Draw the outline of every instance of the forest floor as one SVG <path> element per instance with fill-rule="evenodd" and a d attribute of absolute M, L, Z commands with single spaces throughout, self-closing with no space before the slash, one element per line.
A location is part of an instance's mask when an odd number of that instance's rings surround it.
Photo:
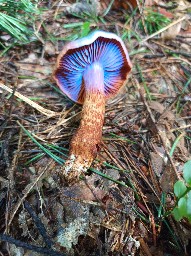
<path fill-rule="evenodd" d="M 0 33 L 0 207 L 0 255 L 58 255 L 117 255 L 161 256 L 166 255 L 191 255 L 191 225 L 189 219 L 172 212 L 177 205 L 177 198 L 174 193 L 174 185 L 176 181 L 183 180 L 183 171 L 185 164 L 191 160 L 191 49 L 191 1 L 146 1 L 144 5 L 139 1 L 80 1 L 76 4 L 67 1 L 37 1 L 37 10 L 27 15 L 31 34 L 27 36 L 28 41 L 23 43 L 5 31 Z M 52 76 L 57 57 L 66 42 L 85 36 L 96 29 L 112 32 L 120 36 L 127 47 L 133 67 L 127 83 L 117 96 L 107 101 L 100 151 L 88 172 L 83 174 L 71 187 L 63 178 L 61 168 L 67 158 L 70 141 L 80 123 L 81 106 L 71 101 L 58 89 Z"/>

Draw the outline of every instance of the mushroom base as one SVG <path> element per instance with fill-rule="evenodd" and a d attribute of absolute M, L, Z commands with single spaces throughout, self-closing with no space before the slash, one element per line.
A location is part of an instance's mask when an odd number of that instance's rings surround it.
<path fill-rule="evenodd" d="M 91 165 L 99 150 L 101 141 L 102 133 L 102 129 L 104 120 L 105 106 L 105 97 L 103 93 L 97 92 L 86 93 L 86 95 L 82 111 L 82 117 L 80 125 L 72 139 L 70 145 L 69 157 L 66 162 L 63 170 L 65 178 L 69 181 L 76 180 L 82 172 L 85 172 Z"/>

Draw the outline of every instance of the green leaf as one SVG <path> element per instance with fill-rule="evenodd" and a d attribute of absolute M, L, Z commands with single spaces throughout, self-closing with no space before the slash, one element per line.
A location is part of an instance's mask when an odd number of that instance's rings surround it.
<path fill-rule="evenodd" d="M 184 165 L 183 170 L 183 176 L 185 180 L 189 185 L 190 187 L 191 185 L 191 160 L 187 161 Z"/>
<path fill-rule="evenodd" d="M 191 217 L 191 192 L 190 190 L 187 194 L 187 214 L 190 219 Z"/>
<path fill-rule="evenodd" d="M 172 213 L 176 221 L 180 221 L 182 218 L 183 217 L 180 213 L 178 208 L 177 207 L 173 209 Z"/>
<path fill-rule="evenodd" d="M 187 215 L 187 199 L 185 195 L 184 197 L 180 198 L 178 202 L 178 208 L 180 215 L 186 217 Z"/>
<path fill-rule="evenodd" d="M 187 188 L 184 182 L 180 180 L 178 181 L 174 184 L 174 192 L 177 198 L 178 197 L 179 198 L 186 192 Z"/>
<path fill-rule="evenodd" d="M 83 37 L 87 36 L 90 31 L 90 22 L 84 22 L 81 28 L 81 37 Z"/>

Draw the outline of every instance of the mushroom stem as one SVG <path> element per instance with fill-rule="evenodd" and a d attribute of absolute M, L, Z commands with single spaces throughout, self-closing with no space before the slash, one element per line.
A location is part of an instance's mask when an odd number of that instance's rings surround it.
<path fill-rule="evenodd" d="M 70 144 L 70 148 L 69 157 L 65 164 L 64 170 L 64 174 L 68 181 L 75 180 L 81 173 L 86 171 L 90 166 L 97 154 L 101 140 L 102 134 L 102 129 L 104 120 L 105 106 L 104 81 L 104 74 L 102 66 L 99 63 L 95 62 L 93 64 L 88 66 L 85 71 L 83 76 L 85 95 L 84 102 L 82 110 L 82 117 L 80 125 L 76 133 L 72 139 Z"/>
<path fill-rule="evenodd" d="M 87 170 L 96 156 L 99 149 L 100 142 L 101 142 L 103 122 L 104 122 L 105 104 L 105 97 L 103 93 L 97 92 L 91 92 L 86 94 L 82 111 L 82 117 L 80 125 L 72 139 L 70 144 L 70 148 L 69 157 L 65 164 L 64 170 L 64 174 L 67 178 L 68 181 L 74 179 Z"/>

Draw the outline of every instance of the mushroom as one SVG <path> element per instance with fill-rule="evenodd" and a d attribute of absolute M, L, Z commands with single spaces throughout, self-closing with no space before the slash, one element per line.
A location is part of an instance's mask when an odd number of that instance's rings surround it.
<path fill-rule="evenodd" d="M 95 31 L 86 37 L 67 43 L 59 55 L 53 77 L 62 91 L 72 100 L 83 105 L 80 125 L 72 139 L 70 145 L 69 156 L 63 169 L 64 175 L 68 181 L 76 180 L 82 172 L 84 172 L 89 168 L 97 154 L 100 147 L 104 117 L 106 100 L 116 95 L 121 87 L 126 83 L 127 78 L 132 66 L 127 50 L 122 40 L 116 35 L 112 33 L 101 31 Z"/>

